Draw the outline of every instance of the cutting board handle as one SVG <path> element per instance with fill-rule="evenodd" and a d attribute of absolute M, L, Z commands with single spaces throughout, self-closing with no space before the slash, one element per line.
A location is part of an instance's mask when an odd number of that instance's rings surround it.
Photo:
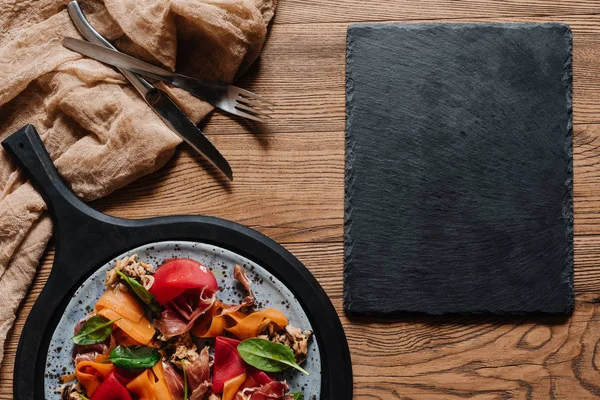
<path fill-rule="evenodd" d="M 63 180 L 59 175 L 37 131 L 33 125 L 28 124 L 5 139 L 1 144 L 5 149 L 27 174 L 32 179 L 33 183 L 40 192 L 48 204 L 51 212 L 59 212 L 73 207 L 78 208 L 76 205 L 81 202 L 71 191 Z M 60 220 L 60 218 L 53 218 L 55 222 Z"/>
<path fill-rule="evenodd" d="M 63 238 L 67 237 L 75 241 L 84 237 L 92 224 L 96 231 L 108 223 L 119 225 L 122 219 L 111 217 L 95 210 L 79 199 L 71 190 L 60 176 L 37 131 L 33 125 L 28 124 L 5 139 L 1 144 L 27 174 L 46 202 L 55 225 L 55 233 L 63 233 L 56 236 Z M 65 232 L 61 232 L 64 228 Z"/>

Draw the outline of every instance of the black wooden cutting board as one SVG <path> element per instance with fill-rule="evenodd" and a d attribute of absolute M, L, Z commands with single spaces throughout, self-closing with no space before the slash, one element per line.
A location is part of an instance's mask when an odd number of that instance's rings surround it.
<path fill-rule="evenodd" d="M 391 314 L 400 312 L 447 313 L 569 313 L 573 306 L 573 238 L 572 183 L 571 31 L 564 24 L 433 24 L 387 25 L 355 25 L 348 28 L 347 49 L 346 199 L 345 208 L 345 305 L 347 312 L 359 314 Z"/>
<path fill-rule="evenodd" d="M 29 314 L 19 341 L 15 362 L 13 383 L 14 400 L 44 400 L 44 376 L 49 346 L 54 331 L 74 293 L 87 278 L 104 264 L 125 252 L 143 245 L 174 240 L 189 241 L 213 245 L 224 248 L 258 263 L 290 290 L 301 305 L 313 327 L 320 354 L 320 400 L 346 400 L 352 398 L 352 368 L 348 346 L 341 323 L 329 298 L 310 272 L 291 254 L 272 240 L 251 229 L 232 222 L 213 217 L 185 215 L 135 220 L 117 218 L 96 211 L 76 197 L 61 178 L 34 127 L 29 124 L 2 141 L 2 145 L 28 176 L 43 196 L 53 220 L 56 249 L 52 270 L 46 283 Z"/>

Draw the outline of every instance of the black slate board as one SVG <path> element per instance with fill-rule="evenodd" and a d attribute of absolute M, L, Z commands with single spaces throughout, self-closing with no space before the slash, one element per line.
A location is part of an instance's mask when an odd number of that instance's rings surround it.
<path fill-rule="evenodd" d="M 348 28 L 347 61 L 346 186 L 345 221 L 345 309 L 353 314 L 392 314 L 401 312 L 444 313 L 569 313 L 573 306 L 573 264 L 571 50 L 572 37 L 568 25 L 554 24 L 454 24 L 356 25 Z"/>

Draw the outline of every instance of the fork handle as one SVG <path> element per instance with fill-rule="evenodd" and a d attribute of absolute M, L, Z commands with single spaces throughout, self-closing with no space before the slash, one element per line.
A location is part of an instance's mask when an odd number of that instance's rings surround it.
<path fill-rule="evenodd" d="M 116 48 L 96 31 L 89 23 L 83 13 L 77 1 L 73 0 L 67 6 L 68 12 L 77 29 L 83 37 L 90 42 L 116 51 Z M 119 68 L 119 70 L 136 89 L 142 96 L 145 100 L 148 92 L 155 88 L 145 79 L 125 69 Z"/>

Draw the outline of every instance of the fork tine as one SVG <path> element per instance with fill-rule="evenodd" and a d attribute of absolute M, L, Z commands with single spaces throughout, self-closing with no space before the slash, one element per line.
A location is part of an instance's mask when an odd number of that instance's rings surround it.
<path fill-rule="evenodd" d="M 244 97 L 240 96 L 238 96 L 237 100 L 236 98 L 236 103 L 246 105 L 255 109 L 264 109 L 270 112 L 273 112 L 274 110 L 273 106 L 270 104 L 253 101 Z"/>
<path fill-rule="evenodd" d="M 263 111 L 259 110 L 253 108 L 240 103 L 237 103 L 235 107 L 237 109 L 246 111 L 259 118 L 266 118 L 271 119 L 271 116 L 267 113 Z"/>
<path fill-rule="evenodd" d="M 274 103 L 268 100 L 267 99 L 247 90 L 240 88 L 238 88 L 238 96 L 244 96 L 245 98 L 252 99 L 256 99 L 271 105 L 274 106 Z"/>
<path fill-rule="evenodd" d="M 236 106 L 241 105 L 246 110 L 252 112 L 256 114 L 263 114 L 268 115 L 273 114 L 274 110 L 270 108 L 261 107 L 254 104 L 250 104 L 238 101 L 236 101 L 235 104 Z"/>
<path fill-rule="evenodd" d="M 253 115 L 242 111 L 235 108 L 235 109 L 228 111 L 232 114 L 248 119 L 258 122 L 264 122 L 264 120 Z"/>

